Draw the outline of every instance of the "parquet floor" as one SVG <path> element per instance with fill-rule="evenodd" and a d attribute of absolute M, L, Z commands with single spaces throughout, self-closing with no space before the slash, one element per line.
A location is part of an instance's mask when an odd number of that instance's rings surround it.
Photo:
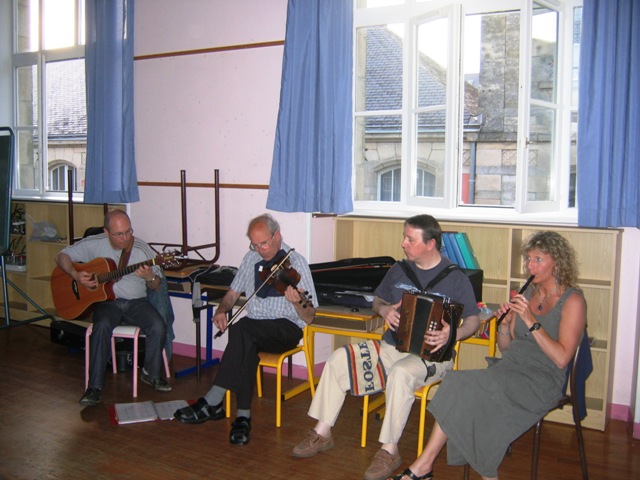
<path fill-rule="evenodd" d="M 380 423 L 374 418 L 370 419 L 368 445 L 364 449 L 359 446 L 361 400 L 348 396 L 334 433 L 337 447 L 305 460 L 292 457 L 290 451 L 314 422 L 305 415 L 311 398 L 305 393 L 286 402 L 283 407 L 283 426 L 275 429 L 275 376 L 265 374 L 265 397 L 253 401 L 251 442 L 245 447 L 229 445 L 228 436 L 231 419 L 191 426 L 169 420 L 118 426 L 110 420 L 109 407 L 115 403 L 131 401 L 131 373 L 107 374 L 103 403 L 93 408 L 83 408 L 77 403 L 83 392 L 83 356 L 49 340 L 49 329 L 32 325 L 0 330 L 0 480 L 87 479 L 309 479 L 360 479 L 379 446 L 377 439 Z M 640 442 L 631 438 L 631 424 L 612 420 L 606 431 L 584 430 L 591 479 L 640 479 Z M 546 422 L 544 427 L 538 479 L 577 479 L 580 473 L 573 427 Z M 204 369 L 200 382 L 193 375 L 171 380 L 174 390 L 167 394 L 157 393 L 140 384 L 138 401 L 153 400 L 195 399 L 208 390 L 216 373 L 214 368 Z M 500 473 L 502 479 L 523 480 L 529 478 L 532 434 L 528 433 L 516 442 L 511 456 L 505 458 Z M 414 458 L 416 448 L 418 411 L 415 405 L 400 445 L 405 467 Z M 434 469 L 436 480 L 462 479 L 462 468 L 447 466 L 444 451 Z M 172 369 L 180 369 L 193 365 L 193 359 L 176 356 L 172 361 Z"/>

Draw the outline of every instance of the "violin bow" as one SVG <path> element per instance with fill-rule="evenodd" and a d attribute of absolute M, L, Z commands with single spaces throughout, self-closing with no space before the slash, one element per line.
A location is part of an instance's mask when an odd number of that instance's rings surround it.
<path fill-rule="evenodd" d="M 254 297 L 271 279 L 281 268 L 289 257 L 294 251 L 296 249 L 291 248 L 278 264 L 271 267 L 271 272 L 258 288 L 255 290 L 247 300 L 232 317 L 228 322 L 227 327 L 224 331 L 220 330 L 214 335 L 214 338 L 218 338 L 225 332 L 229 329 L 236 320 L 239 315 L 243 312 L 246 307 Z"/>

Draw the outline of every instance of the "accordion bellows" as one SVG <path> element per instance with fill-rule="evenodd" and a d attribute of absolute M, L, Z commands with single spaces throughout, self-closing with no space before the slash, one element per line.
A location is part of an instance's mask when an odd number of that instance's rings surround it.
<path fill-rule="evenodd" d="M 396 347 L 398 351 L 413 353 L 428 361 L 439 362 L 451 360 L 453 350 L 456 340 L 456 332 L 462 315 L 463 305 L 441 296 L 430 294 L 422 294 L 404 293 L 401 305 L 399 326 L 396 332 L 397 340 Z M 441 330 L 443 326 L 443 321 L 450 325 L 449 337 L 447 343 L 437 351 L 431 352 L 432 346 L 425 343 L 424 338 L 427 331 Z"/>

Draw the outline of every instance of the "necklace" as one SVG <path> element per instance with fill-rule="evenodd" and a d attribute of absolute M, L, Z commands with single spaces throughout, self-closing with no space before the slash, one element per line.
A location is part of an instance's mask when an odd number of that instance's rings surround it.
<path fill-rule="evenodd" d="M 542 311 L 544 302 L 552 295 L 556 293 L 557 287 L 558 286 L 554 286 L 554 288 L 550 291 L 552 292 L 547 293 L 544 298 L 541 298 L 540 291 L 538 287 L 536 285 L 536 291 L 539 302 L 539 306 L 537 308 L 538 311 Z"/>

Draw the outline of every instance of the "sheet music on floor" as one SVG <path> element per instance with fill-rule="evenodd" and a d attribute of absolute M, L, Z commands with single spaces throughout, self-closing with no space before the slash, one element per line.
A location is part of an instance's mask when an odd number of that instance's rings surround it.
<path fill-rule="evenodd" d="M 114 405 L 115 413 L 115 417 L 118 424 L 127 424 L 145 422 L 159 420 L 169 420 L 174 418 L 174 412 L 179 409 L 188 406 L 187 400 L 175 400 L 164 402 L 156 403 L 152 401 L 125 403 L 119 403 Z"/>

